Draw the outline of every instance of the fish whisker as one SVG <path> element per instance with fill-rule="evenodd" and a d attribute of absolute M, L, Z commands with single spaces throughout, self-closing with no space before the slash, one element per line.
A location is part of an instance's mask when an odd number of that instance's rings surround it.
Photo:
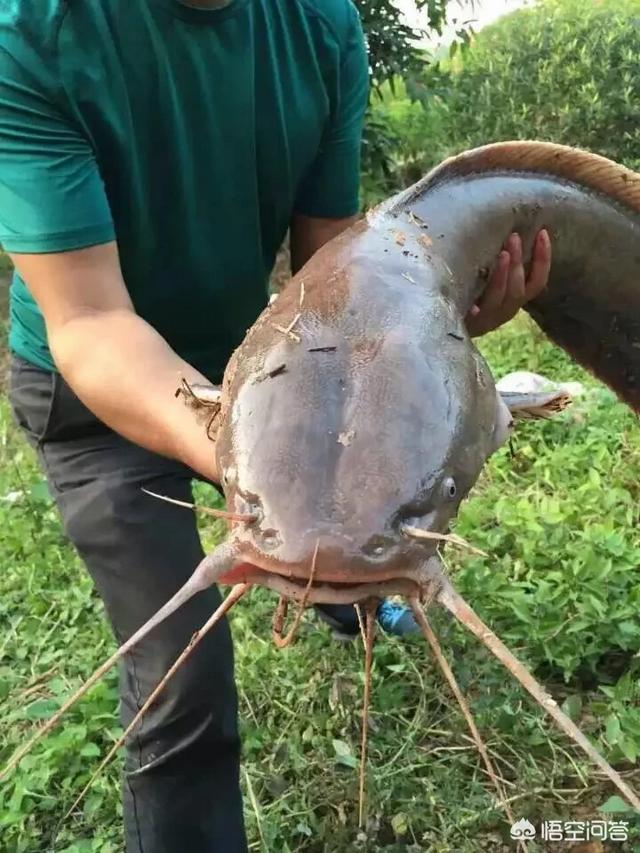
<path fill-rule="evenodd" d="M 402 525 L 402 531 L 407 535 L 419 539 L 441 541 L 448 543 L 462 549 L 465 549 L 480 556 L 489 557 L 487 553 L 469 543 L 464 539 L 456 534 L 445 534 L 427 530 L 410 525 Z"/>
<path fill-rule="evenodd" d="M 282 631 L 288 608 L 288 600 L 286 596 L 281 595 L 274 615 L 272 636 L 275 644 L 278 648 L 282 649 L 289 645 L 293 642 L 296 633 L 307 605 L 310 593 L 314 582 L 317 558 L 319 547 L 319 540 L 317 540 L 312 560 L 308 582 L 303 596 L 299 603 L 299 606 L 293 623 L 289 631 L 285 637 L 282 636 Z"/>
<path fill-rule="evenodd" d="M 376 627 L 375 620 L 377 601 L 373 599 L 367 602 L 365 608 L 366 619 L 363 638 L 365 647 L 364 693 L 363 698 L 361 745 L 359 781 L 359 811 L 358 824 L 360 829 L 364 828 L 365 818 L 365 791 L 370 703 L 371 699 L 371 689 L 373 654 L 373 648 L 375 640 Z"/>
<path fill-rule="evenodd" d="M 426 614 L 417 597 L 411 597 L 409 601 L 414 617 L 430 647 L 433 654 L 458 704 L 469 729 L 473 741 L 480 755 L 497 794 L 498 801 L 505 812 L 511 824 L 516 821 L 507 801 L 505 790 L 496 772 L 485 745 L 473 717 L 467 701 L 443 652 L 437 637 L 428 620 Z M 524 845 L 520 849 L 524 849 Z"/>
<path fill-rule="evenodd" d="M 236 513 L 215 509 L 176 499 L 155 493 L 142 487 L 143 492 L 151 496 L 169 503 L 191 509 L 218 518 L 249 523 L 256 521 L 258 517 L 254 514 L 250 514 Z"/>

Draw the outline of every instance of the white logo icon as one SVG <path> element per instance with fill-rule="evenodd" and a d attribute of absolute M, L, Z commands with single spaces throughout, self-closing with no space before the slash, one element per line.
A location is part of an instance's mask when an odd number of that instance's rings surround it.
<path fill-rule="evenodd" d="M 511 826 L 510 835 L 511 839 L 518 840 L 535 838 L 536 834 L 536 830 L 533 824 L 525 818 L 522 818 Z"/>

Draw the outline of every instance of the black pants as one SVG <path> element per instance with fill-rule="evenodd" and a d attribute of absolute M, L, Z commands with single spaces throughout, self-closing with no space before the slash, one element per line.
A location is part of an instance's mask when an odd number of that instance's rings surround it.
<path fill-rule="evenodd" d="M 11 366 L 11 401 L 16 419 L 37 451 L 67 534 L 83 559 L 102 598 L 118 643 L 122 643 L 184 584 L 203 554 L 193 514 L 142 493 L 141 487 L 189 502 L 194 471 L 132 444 L 105 426 L 82 404 L 59 374 L 46 372 L 15 356 Z M 226 620 L 211 631 L 171 680 L 128 742 L 122 787 L 127 853 L 243 853 L 247 851 L 239 786 L 240 751 L 232 644 Z M 221 601 L 216 588 L 199 594 L 154 631 L 126 656 L 120 672 L 121 722 L 126 726 L 193 635 Z M 326 608 L 333 616 L 357 631 L 353 607 Z"/>

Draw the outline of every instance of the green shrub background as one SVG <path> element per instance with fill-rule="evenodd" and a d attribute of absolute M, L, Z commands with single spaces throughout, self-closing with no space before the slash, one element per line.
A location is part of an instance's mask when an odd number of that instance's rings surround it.
<path fill-rule="evenodd" d="M 585 148 L 637 170 L 640 166 L 640 1 L 636 0 L 545 0 L 533 8 L 521 10 L 480 31 L 469 50 L 462 51 L 399 88 L 399 97 L 393 97 L 387 86 L 382 103 L 373 98 L 373 119 L 384 127 L 389 140 L 385 151 L 390 160 L 391 175 L 386 182 L 377 175 L 366 183 L 367 201 L 375 200 L 397 186 L 409 184 L 447 155 L 490 142 L 514 139 L 539 139 Z"/>

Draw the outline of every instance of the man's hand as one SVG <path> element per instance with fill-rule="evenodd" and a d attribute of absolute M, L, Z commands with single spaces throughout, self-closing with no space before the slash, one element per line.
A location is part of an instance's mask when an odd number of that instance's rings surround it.
<path fill-rule="evenodd" d="M 551 245 L 548 232 L 543 229 L 537 235 L 533 247 L 531 269 L 526 279 L 522 256 L 522 242 L 520 236 L 514 232 L 507 239 L 504 250 L 500 252 L 495 270 L 487 286 L 478 302 L 469 312 L 466 319 L 467 330 L 472 337 L 482 335 L 497 328 L 512 319 L 524 305 L 538 296 L 546 286 L 548 280 L 551 262 Z"/>

